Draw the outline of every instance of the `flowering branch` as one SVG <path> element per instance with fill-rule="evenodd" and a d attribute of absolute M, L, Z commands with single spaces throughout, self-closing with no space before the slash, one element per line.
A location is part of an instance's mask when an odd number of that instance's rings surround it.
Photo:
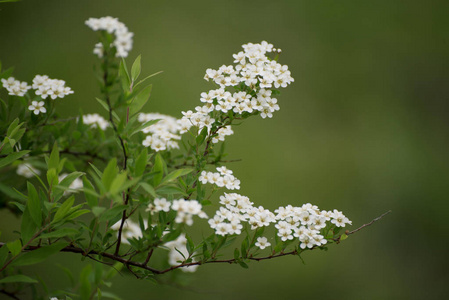
<path fill-rule="evenodd" d="M 81 248 L 73 246 L 67 246 L 60 251 L 65 252 L 78 253 L 93 259 L 92 255 L 98 255 L 121 263 L 127 266 L 127 267 L 132 266 L 152 272 L 154 274 L 163 274 L 180 268 L 199 265 L 215 263 L 223 263 L 234 264 L 244 260 L 259 261 L 277 258 L 292 255 L 298 255 L 305 251 L 320 248 L 319 246 L 315 246 L 309 249 L 297 249 L 287 252 L 282 251 L 278 254 L 272 253 L 271 255 L 262 257 L 242 257 L 220 260 L 215 259 L 211 260 L 183 263 L 171 267 L 166 269 L 160 270 L 150 267 L 147 265 L 151 256 L 153 255 L 154 248 L 152 248 L 144 262 L 142 263 L 121 257 L 117 253 L 113 254 L 92 250 L 86 253 L 86 251 Z M 364 224 L 356 229 L 351 231 L 346 231 L 345 235 L 351 235 L 371 225 L 375 222 L 381 219 L 392 211 L 387 211 L 387 212 L 369 222 L 369 223 Z M 40 246 L 27 246 L 22 250 L 27 251 L 32 251 L 41 248 Z M 344 235 L 342 234 L 333 239 L 338 244 Z M 0 248 L 7 244 L 0 242 Z"/>
<path fill-rule="evenodd" d="M 53 100 L 74 93 L 63 81 L 36 74 L 31 86 L 10 76 L 12 71 L 0 72 L 1 85 L 16 99 L 0 100 L 0 175 L 8 181 L 0 185 L 0 192 L 8 196 L 23 214 L 19 238 L 0 245 L 0 276 L 18 273 L 11 278 L 0 278 L 0 283 L 36 282 L 15 268 L 35 264 L 58 252 L 77 253 L 96 262 L 117 268 L 126 267 L 136 278 L 146 278 L 180 269 L 185 272 L 194 272 L 199 265 L 218 263 L 238 264 L 247 269 L 246 262 L 267 260 L 290 255 L 300 256 L 306 250 L 325 249 L 328 243 L 338 243 L 384 217 L 388 212 L 354 230 L 339 234 L 345 226 L 352 223 L 340 210 L 320 210 L 316 205 L 307 203 L 297 207 L 290 205 L 271 211 L 251 201 L 249 197 L 231 191 L 240 190 L 240 182 L 224 164 L 240 160 L 224 160 L 224 139 L 234 133 L 231 127 L 251 117 L 271 118 L 280 108 L 275 95 L 294 81 L 287 66 L 278 63 L 280 50 L 266 42 L 245 44 L 242 51 L 233 55 L 235 65 L 222 65 L 218 70 L 208 69 L 204 78 L 217 84 L 215 89 L 201 93 L 201 105 L 185 112 L 180 119 L 162 114 L 141 112 L 151 93 L 152 85 L 144 82 L 155 74 L 138 81 L 141 71 L 141 57 L 137 57 L 129 71 L 124 59 L 132 47 L 132 34 L 118 19 L 107 17 L 85 21 L 89 27 L 100 32 L 101 43 L 95 45 L 94 53 L 101 58 L 101 76 L 103 100 L 97 99 L 108 114 L 108 121 L 97 114 L 80 115 L 69 119 L 58 119 Z M 89 264 L 81 273 L 81 288 L 74 286 L 74 292 L 80 291 L 82 299 L 93 298 L 101 281 L 103 265 L 93 270 Z M 195 244 L 187 230 L 196 217 L 206 219 L 212 233 Z M 168 250 L 165 269 L 155 268 L 153 254 L 160 249 Z M 15 170 L 18 175 L 37 180 L 27 181 L 25 190 L 8 175 Z M 204 207 L 213 203 L 215 192 L 227 191 L 217 197 L 219 205 L 210 218 Z M 220 250 L 236 243 L 233 258 L 223 259 Z M 276 227 L 274 237 L 262 236 L 269 225 Z M 90 222 L 76 220 L 83 214 L 90 217 Z M 170 151 L 183 145 L 183 152 Z M 267 248 L 271 250 L 264 255 L 258 253 Z M 27 93 L 31 89 L 35 90 L 35 97 Z M 10 109 L 15 105 L 21 105 L 21 109 Z"/>

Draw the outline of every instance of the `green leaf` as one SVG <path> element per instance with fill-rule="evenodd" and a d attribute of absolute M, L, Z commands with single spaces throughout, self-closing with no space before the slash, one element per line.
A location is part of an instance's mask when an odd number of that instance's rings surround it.
<path fill-rule="evenodd" d="M 342 241 L 348 238 L 348 235 L 344 234 L 342 234 L 340 238 L 340 241 Z"/>
<path fill-rule="evenodd" d="M 121 62 L 120 61 L 119 71 L 119 75 L 122 85 L 123 90 L 126 92 L 127 92 L 130 90 L 131 80 L 127 69 L 125 60 L 123 58 Z"/>
<path fill-rule="evenodd" d="M 0 159 L 0 168 L 2 168 L 8 165 L 22 157 L 30 152 L 30 150 L 25 150 L 23 151 L 10 153 L 7 157 Z"/>
<path fill-rule="evenodd" d="M 241 261 L 238 262 L 240 266 L 246 269 L 250 268 L 249 267 L 245 262 Z"/>
<path fill-rule="evenodd" d="M 135 129 L 134 130 L 129 136 L 130 137 L 139 132 L 145 128 L 146 128 L 154 124 L 155 124 L 161 120 L 159 119 L 154 119 L 156 120 L 151 120 L 142 124 Z"/>
<path fill-rule="evenodd" d="M 81 232 L 77 229 L 73 228 L 63 228 L 44 234 L 43 234 L 38 237 L 42 239 L 47 238 L 60 238 L 68 236 L 73 236 L 78 234 Z"/>
<path fill-rule="evenodd" d="M 42 222 L 42 217 L 41 202 L 39 198 L 38 194 L 34 186 L 29 182 L 27 182 L 28 194 L 28 201 L 27 206 L 29 210 L 29 212 L 33 220 L 38 227 L 40 227 Z"/>
<path fill-rule="evenodd" d="M 193 252 L 195 247 L 193 242 L 191 238 L 187 235 L 186 236 L 187 241 L 186 246 L 186 248 L 190 256 Z"/>
<path fill-rule="evenodd" d="M 55 201 L 58 201 L 62 195 L 63 195 L 64 191 L 68 190 L 70 186 L 75 180 L 81 176 L 82 176 L 86 173 L 78 172 L 73 172 L 69 174 L 62 180 L 61 181 L 57 187 L 59 189 L 57 189 L 53 192 L 54 198 L 55 196 Z"/>
<path fill-rule="evenodd" d="M 38 283 L 38 281 L 27 276 L 23 275 L 14 275 L 1 279 L 0 278 L 0 283 L 14 283 L 18 282 L 27 283 Z"/>
<path fill-rule="evenodd" d="M 71 209 L 67 217 L 65 218 L 68 220 L 72 220 L 80 216 L 91 212 L 90 210 L 86 209 L 81 209 L 77 208 L 81 205 L 79 205 Z"/>
<path fill-rule="evenodd" d="M 112 183 L 110 187 L 110 193 L 113 194 L 114 194 L 120 191 L 123 184 L 124 184 L 128 177 L 127 176 L 127 172 L 125 171 L 116 176 L 112 182 Z"/>
<path fill-rule="evenodd" d="M 71 207 L 72 207 L 75 199 L 74 195 L 72 195 L 63 203 L 61 205 L 56 212 L 51 223 L 52 224 L 59 222 L 61 220 L 68 215 L 69 212 Z"/>
<path fill-rule="evenodd" d="M 134 62 L 131 69 L 131 75 L 133 83 L 139 76 L 141 71 L 141 55 L 139 55 Z"/>
<path fill-rule="evenodd" d="M 248 240 L 249 239 L 245 238 L 242 243 L 241 246 L 241 253 L 243 258 L 246 258 L 247 256 L 248 244 Z"/>
<path fill-rule="evenodd" d="M 108 104 L 104 101 L 98 98 L 96 98 L 96 99 L 105 110 L 109 113 L 110 108 L 109 108 Z M 119 117 L 115 111 L 112 111 L 112 114 L 115 119 L 119 122 L 120 122 L 120 118 Z"/>
<path fill-rule="evenodd" d="M 16 192 L 18 196 L 21 199 L 17 199 L 25 202 L 28 200 L 28 197 L 19 191 L 15 188 L 13 188 L 14 192 Z"/>
<path fill-rule="evenodd" d="M 33 237 L 38 227 L 37 226 L 33 220 L 31 216 L 29 211 L 29 207 L 27 206 L 22 216 L 21 231 L 21 235 L 22 239 L 25 244 Z"/>
<path fill-rule="evenodd" d="M 96 206 L 92 208 L 92 213 L 97 217 L 101 215 L 106 209 L 105 207 Z"/>
<path fill-rule="evenodd" d="M 252 245 L 249 246 L 252 247 L 256 244 L 255 243 L 257 238 L 262 236 L 264 232 L 265 228 L 266 227 L 261 227 L 257 229 L 255 234 L 254 241 Z"/>
<path fill-rule="evenodd" d="M 122 214 L 123 211 L 128 208 L 128 205 L 119 205 L 109 209 L 100 216 L 99 219 L 100 222 L 106 221 L 112 219 L 116 217 L 120 214 Z M 111 225 L 113 225 L 112 223 Z"/>
<path fill-rule="evenodd" d="M 101 178 L 102 177 L 102 173 L 96 166 L 91 163 L 89 163 L 90 165 L 97 175 L 97 176 Z"/>
<path fill-rule="evenodd" d="M 59 159 L 59 149 L 57 143 L 55 142 L 49 159 L 47 165 L 48 165 L 48 169 L 52 169 L 52 168 L 56 170 L 56 173 L 58 173 Z"/>
<path fill-rule="evenodd" d="M 283 248 L 284 247 L 284 243 L 285 242 L 279 241 L 275 247 L 274 250 L 275 254 L 276 253 L 280 252 Z"/>
<path fill-rule="evenodd" d="M 8 128 L 7 132 L 7 136 L 12 136 L 14 130 L 18 130 L 17 129 L 19 123 L 19 119 L 17 117 L 10 125 Z"/>
<path fill-rule="evenodd" d="M 147 149 L 145 147 L 141 152 L 137 159 L 136 158 L 134 175 L 135 177 L 139 177 L 142 176 L 146 168 L 148 157 L 147 153 L 148 153 Z"/>
<path fill-rule="evenodd" d="M 14 189 L 0 182 L 0 192 L 4 193 L 4 194 L 13 199 L 19 200 L 23 200 L 23 198 L 17 193 L 16 193 Z"/>
<path fill-rule="evenodd" d="M 132 116 L 140 111 L 143 106 L 145 105 L 149 98 L 151 93 L 152 88 L 152 84 L 142 89 L 134 98 L 131 103 L 129 107 L 130 111 L 130 116 Z"/>
<path fill-rule="evenodd" d="M 22 247 L 20 240 L 16 240 L 14 241 L 6 243 L 7 247 L 13 256 L 17 256 L 21 251 Z"/>
<path fill-rule="evenodd" d="M 162 73 L 164 71 L 161 71 L 157 72 L 148 76 L 141 80 L 136 84 L 133 86 L 136 87 L 148 79 L 152 77 Z"/>
<path fill-rule="evenodd" d="M 201 146 L 203 143 L 205 139 L 208 134 L 208 128 L 206 127 L 204 127 L 201 131 L 199 135 L 196 138 L 196 140 L 197 146 Z"/>
<path fill-rule="evenodd" d="M 235 248 L 234 253 L 234 259 L 237 261 L 241 260 L 240 259 L 240 254 L 238 248 Z"/>
<path fill-rule="evenodd" d="M 161 185 L 165 184 L 172 181 L 181 176 L 187 175 L 193 171 L 193 169 L 189 169 L 185 168 L 187 169 L 178 169 L 172 172 L 162 179 Z"/>
<path fill-rule="evenodd" d="M 157 195 L 153 187 L 149 184 L 144 182 L 140 182 L 139 185 L 147 192 L 156 199 Z"/>
<path fill-rule="evenodd" d="M 85 177 L 83 177 L 83 187 L 84 185 L 83 191 L 88 205 L 92 208 L 98 205 L 98 196 L 95 196 L 96 193 L 94 188 L 90 181 Z"/>
<path fill-rule="evenodd" d="M 164 162 L 162 157 L 159 152 L 156 156 L 155 158 L 155 162 L 153 167 L 153 171 L 158 173 L 154 175 L 153 181 L 153 186 L 158 186 L 161 181 L 163 177 L 163 166 Z"/>
<path fill-rule="evenodd" d="M 41 262 L 48 258 L 48 257 L 57 253 L 68 245 L 64 242 L 59 242 L 48 246 L 44 246 L 36 250 L 31 251 L 26 253 L 19 257 L 10 264 L 13 266 L 22 266 L 34 264 Z"/>
<path fill-rule="evenodd" d="M 58 185 L 58 178 L 57 173 L 55 168 L 52 168 L 47 171 L 47 181 L 50 187 L 53 188 L 57 185 Z"/>
<path fill-rule="evenodd" d="M 106 190 L 109 191 L 110 189 L 110 187 L 118 172 L 117 167 L 117 160 L 118 159 L 115 158 L 111 159 L 103 173 L 101 180 Z"/>
<path fill-rule="evenodd" d="M 156 190 L 157 192 L 157 194 L 161 195 L 172 194 L 170 195 L 179 194 L 186 195 L 184 191 L 178 187 L 169 185 L 167 185 L 162 187 L 161 187 Z"/>

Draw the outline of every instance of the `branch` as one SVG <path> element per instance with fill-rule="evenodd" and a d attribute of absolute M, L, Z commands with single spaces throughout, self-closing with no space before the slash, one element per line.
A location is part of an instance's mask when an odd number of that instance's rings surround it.
<path fill-rule="evenodd" d="M 393 211 L 389 210 L 380 216 L 374 219 L 370 222 L 366 224 L 364 224 L 358 228 L 350 232 L 346 231 L 346 235 L 350 235 L 355 233 L 366 227 L 370 226 L 371 225 L 375 222 L 378 221 Z"/>
<path fill-rule="evenodd" d="M 126 214 L 126 210 L 127 209 L 123 210 L 120 227 L 118 232 L 117 245 L 116 243 L 115 255 L 118 255 L 120 250 L 121 242 L 123 227 L 125 222 L 128 217 Z M 129 201 L 129 188 L 128 191 L 124 200 L 124 204 L 127 205 Z"/>
<path fill-rule="evenodd" d="M 132 266 L 147 270 L 155 274 L 163 274 L 179 268 L 191 266 L 215 263 L 226 263 L 233 264 L 246 259 L 256 261 L 261 261 L 291 255 L 297 255 L 307 250 L 313 250 L 320 247 L 315 246 L 309 249 L 299 250 L 300 252 L 296 249 L 289 252 L 282 252 L 278 254 L 273 254 L 269 256 L 261 257 L 250 257 L 244 258 L 240 257 L 237 259 L 233 258 L 231 259 L 219 260 L 201 261 L 188 263 L 184 263 L 162 270 L 160 270 L 147 266 L 150 257 L 153 252 L 154 248 L 150 250 L 150 252 L 144 263 L 140 263 L 129 259 L 125 259 L 115 254 L 100 252 L 92 250 L 87 253 L 81 248 L 73 246 L 67 246 L 60 251 L 63 252 L 79 253 L 92 259 L 91 255 L 98 255 L 124 264 L 128 268 Z M 350 232 L 346 231 L 345 235 L 351 235 L 371 225 L 375 222 L 378 221 L 391 212 L 390 210 L 380 216 Z M 28 246 L 24 251 L 32 251 L 41 248 L 40 246 Z M 334 239 L 333 240 L 338 244 L 340 241 L 341 235 Z M 6 244 L 0 241 L 0 248 L 6 245 Z"/>

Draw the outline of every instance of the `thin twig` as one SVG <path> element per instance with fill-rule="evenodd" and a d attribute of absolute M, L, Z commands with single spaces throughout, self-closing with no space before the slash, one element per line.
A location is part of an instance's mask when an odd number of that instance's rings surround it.
<path fill-rule="evenodd" d="M 375 222 L 380 220 L 381 219 L 385 216 L 392 212 L 391 209 L 380 216 L 372 220 L 371 222 L 364 224 L 358 228 L 354 230 L 349 232 L 347 230 L 346 235 L 350 235 L 355 233 L 366 227 L 371 225 Z"/>
<path fill-rule="evenodd" d="M 149 252 L 146 259 L 144 263 L 144 264 L 146 267 L 154 251 L 154 248 L 152 248 Z"/>

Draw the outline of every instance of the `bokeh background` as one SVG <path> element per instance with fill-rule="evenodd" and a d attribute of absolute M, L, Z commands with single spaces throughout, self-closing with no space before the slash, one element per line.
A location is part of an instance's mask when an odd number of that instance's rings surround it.
<path fill-rule="evenodd" d="M 92 52 L 97 37 L 83 22 L 90 17 L 116 16 L 135 33 L 133 50 L 128 60 L 128 65 L 141 53 L 144 74 L 165 71 L 153 79 L 153 95 L 145 110 L 181 116 L 180 112 L 198 105 L 200 93 L 213 87 L 202 79 L 206 69 L 232 63 L 232 54 L 239 52 L 241 44 L 266 40 L 283 50 L 280 61 L 291 69 L 295 82 L 278 97 L 281 110 L 271 119 L 252 118 L 237 128 L 235 135 L 227 139 L 229 158 L 243 160 L 229 166 L 242 182 L 241 192 L 256 203 L 273 210 L 282 205 L 312 202 L 321 208 L 342 210 L 358 226 L 389 210 L 394 211 L 381 221 L 325 252 L 315 250 L 304 255 L 305 265 L 297 258 L 291 257 L 250 264 L 249 271 L 234 265 L 210 265 L 202 267 L 188 279 L 188 287 L 160 286 L 128 276 L 115 278 L 112 290 L 124 299 L 421 299 L 442 299 L 447 294 L 449 278 L 448 246 L 449 138 L 449 1 L 360 0 L 356 1 L 314 0 L 269 1 L 235 0 L 156 1 L 148 0 L 85 0 L 71 1 L 51 0 L 0 4 L 0 58 L 5 67 L 15 66 L 14 77 L 30 82 L 35 74 L 47 74 L 51 77 L 64 79 L 76 94 L 66 98 L 60 108 L 63 115 L 68 116 L 82 108 L 85 113 L 104 112 L 94 99 L 100 93 L 92 72 L 96 60 Z M 19 226 L 17 219 L 6 211 L 0 211 L 1 238 L 6 241 Z M 52 286 L 68 283 L 61 278 L 61 271 L 47 264 L 36 271 Z M 61 254 L 58 262 L 77 271 L 84 265 L 80 258 L 69 254 Z"/>

